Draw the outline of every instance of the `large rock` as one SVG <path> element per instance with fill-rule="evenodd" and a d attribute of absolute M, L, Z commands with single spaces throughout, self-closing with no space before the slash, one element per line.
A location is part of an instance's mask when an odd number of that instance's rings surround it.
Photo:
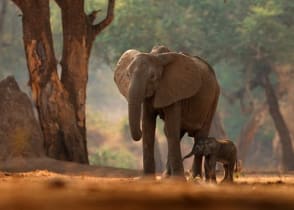
<path fill-rule="evenodd" d="M 45 154 L 43 146 L 44 145 L 43 140 L 41 129 L 37 120 L 36 120 L 31 102 L 27 95 L 21 91 L 17 83 L 14 78 L 10 76 L 0 82 L 0 151 L 0 161 L 5 161 L 14 158 L 30 158 L 41 157 Z"/>

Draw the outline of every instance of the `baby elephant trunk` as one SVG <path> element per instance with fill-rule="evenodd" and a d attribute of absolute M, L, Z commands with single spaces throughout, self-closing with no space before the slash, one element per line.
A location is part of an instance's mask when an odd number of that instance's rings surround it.
<path fill-rule="evenodd" d="M 190 153 L 185 156 L 184 156 L 182 160 L 184 161 L 186 159 L 190 157 L 194 154 L 193 149 Z"/>
<path fill-rule="evenodd" d="M 195 152 L 196 146 L 196 141 L 195 141 L 192 149 L 191 152 L 184 156 L 182 160 L 184 161 L 186 159 L 190 157 L 195 154 L 196 150 Z"/>

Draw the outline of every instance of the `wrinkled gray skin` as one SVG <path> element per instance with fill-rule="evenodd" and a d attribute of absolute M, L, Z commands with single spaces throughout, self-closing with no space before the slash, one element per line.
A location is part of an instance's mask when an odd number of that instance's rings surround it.
<path fill-rule="evenodd" d="M 216 182 L 216 163 L 221 162 L 225 170 L 225 175 L 222 182 L 233 182 L 233 173 L 235 168 L 235 164 L 237 164 L 237 150 L 233 142 L 227 139 L 222 140 L 218 140 L 212 137 L 204 138 L 200 139 L 195 143 L 191 152 L 182 159 L 185 159 L 193 155 L 201 155 L 205 157 L 205 162 L 204 164 L 206 181 L 211 182 Z"/>
<path fill-rule="evenodd" d="M 184 177 L 184 170 L 181 156 L 180 141 L 184 134 L 187 133 L 196 140 L 200 137 L 207 137 L 213 116 L 217 105 L 219 94 L 219 87 L 214 73 L 210 66 L 201 59 L 194 58 L 182 54 L 171 52 L 164 46 L 154 48 L 150 53 L 142 53 L 136 50 L 128 50 L 122 55 L 117 64 L 114 75 L 114 79 L 122 95 L 126 97 L 128 101 L 128 109 L 130 130 L 133 139 L 137 141 L 143 137 L 143 166 L 145 175 L 154 175 L 155 171 L 154 150 L 154 146 L 156 122 L 156 117 L 159 116 L 164 122 L 164 131 L 167 138 L 168 148 L 167 175 L 178 176 Z M 201 168 L 202 156 L 195 156 L 192 168 L 193 176 L 201 175 Z"/>

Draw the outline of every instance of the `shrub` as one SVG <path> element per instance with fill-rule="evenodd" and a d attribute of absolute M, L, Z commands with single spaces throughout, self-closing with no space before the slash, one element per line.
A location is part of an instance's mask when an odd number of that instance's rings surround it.
<path fill-rule="evenodd" d="M 136 158 L 129 151 L 125 150 L 119 150 L 106 148 L 102 148 L 97 150 L 94 154 L 90 156 L 90 163 L 93 165 L 104 166 L 108 166 L 120 168 L 136 169 L 137 167 Z"/>

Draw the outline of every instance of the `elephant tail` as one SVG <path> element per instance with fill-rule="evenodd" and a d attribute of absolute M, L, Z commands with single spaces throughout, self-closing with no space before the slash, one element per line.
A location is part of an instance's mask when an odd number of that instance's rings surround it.
<path fill-rule="evenodd" d="M 238 173 L 238 159 L 235 160 L 235 165 L 234 172 L 237 173 Z"/>
<path fill-rule="evenodd" d="M 242 161 L 237 159 L 236 159 L 235 163 L 235 167 L 234 172 L 236 173 L 240 173 L 242 169 Z"/>

